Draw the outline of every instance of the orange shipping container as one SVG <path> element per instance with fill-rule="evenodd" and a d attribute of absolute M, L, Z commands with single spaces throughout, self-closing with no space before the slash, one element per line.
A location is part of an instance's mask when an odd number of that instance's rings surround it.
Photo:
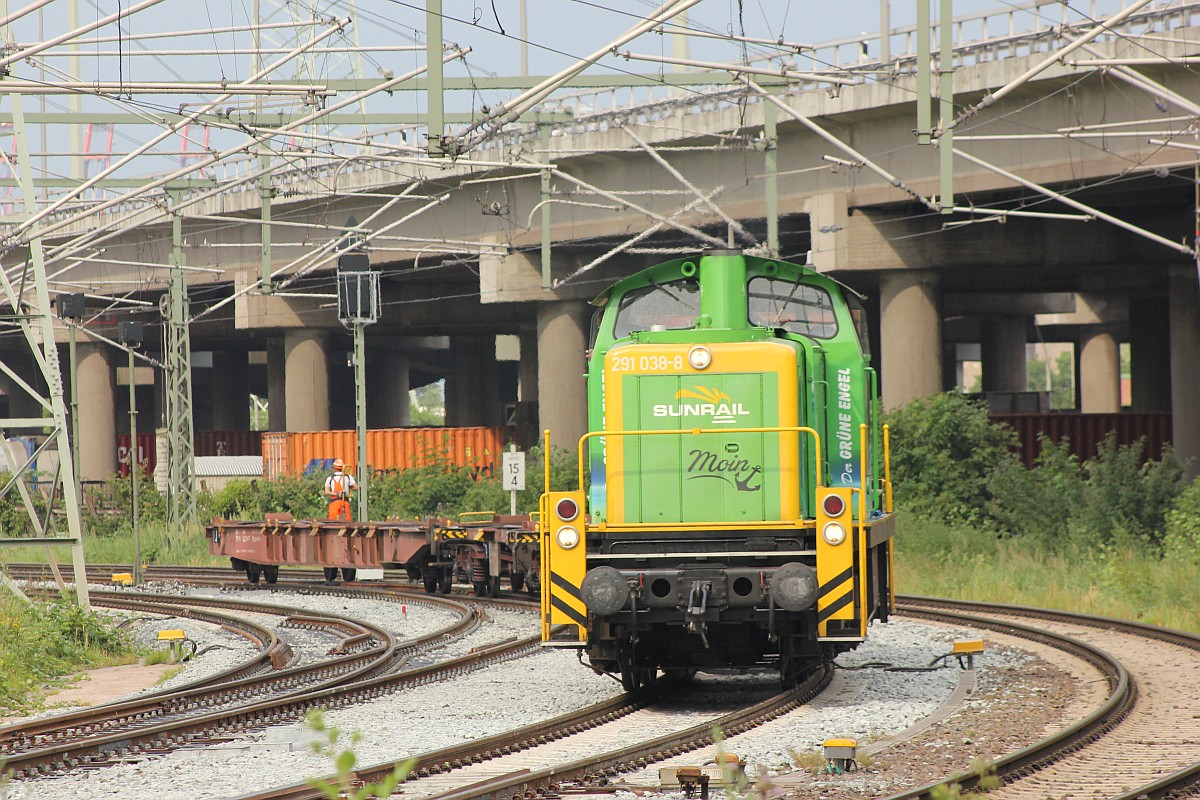
<path fill-rule="evenodd" d="M 491 474 L 504 444 L 502 429 L 482 427 L 447 428 L 446 427 L 367 430 L 367 464 L 373 472 L 389 471 L 424 465 L 441 458 L 454 465 L 466 467 L 484 474 Z M 304 432 L 275 432 L 261 434 L 265 478 L 297 476 L 330 471 L 334 458 L 342 458 L 351 474 L 357 474 L 357 436 L 354 430 Z"/>

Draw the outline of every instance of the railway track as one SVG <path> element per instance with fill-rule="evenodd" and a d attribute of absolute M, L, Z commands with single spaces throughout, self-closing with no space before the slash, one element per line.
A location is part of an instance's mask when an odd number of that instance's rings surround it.
<path fill-rule="evenodd" d="M 1099 653 L 1114 666 L 1101 667 L 1111 690 L 1105 702 L 1086 718 L 1032 746 L 999 759 L 990 765 L 1004 785 L 989 792 L 989 797 L 1023 799 L 1071 794 L 1129 800 L 1175 797 L 1194 791 L 1200 780 L 1200 690 L 1194 677 L 1200 673 L 1200 636 L 1136 623 L 1086 615 L 1024 607 L 905 597 L 902 608 L 906 614 L 928 618 L 940 616 L 1006 632 L 1023 629 Z M 965 790 L 979 785 L 979 773 L 963 773 L 888 799 L 931 798 L 937 789 L 954 783 Z"/>
<path fill-rule="evenodd" d="M 202 686 L 0 728 L 0 750 L 15 779 L 33 778 L 81 766 L 97 766 L 150 752 L 164 752 L 176 747 L 220 740 L 263 725 L 296 720 L 312 707 L 338 707 L 504 659 L 533 649 L 534 639 L 505 643 L 468 656 L 417 669 L 404 669 L 405 662 L 418 653 L 463 637 L 479 624 L 480 608 L 450 598 L 430 597 L 386 591 L 358 591 L 343 589 L 320 591 L 419 604 L 439 604 L 459 611 L 454 625 L 419 639 L 397 643 L 386 631 L 360 622 L 315 616 L 300 609 L 224 599 L 98 592 L 93 595 L 97 604 L 172 615 L 195 605 L 262 613 L 274 611 L 307 625 L 331 625 L 356 632 L 346 639 L 367 635 L 355 652 L 306 667 L 297 667 L 216 683 L 207 680 Z"/>
<path fill-rule="evenodd" d="M 346 618 L 313 615 L 301 609 L 236 600 L 96 592 L 92 602 L 103 607 L 199 619 L 233 629 L 248 628 L 260 630 L 262 638 L 270 637 L 270 645 L 246 665 L 207 678 L 177 690 L 0 727 L 0 754 L 15 765 L 25 753 L 53 746 L 59 746 L 100 736 L 117 737 L 153 725 L 181 719 L 202 712 L 231 707 L 250 697 L 281 697 L 307 689 L 330 686 L 383 669 L 393 660 L 442 638 L 442 633 L 398 647 L 392 635 L 378 627 Z M 291 649 L 266 628 L 217 610 L 278 616 L 282 627 L 324 628 L 345 634 L 341 648 L 351 641 L 356 652 L 304 666 L 289 666 Z M 464 608 L 454 627 L 465 627 L 472 623 Z"/>
<path fill-rule="evenodd" d="M 734 736 L 797 708 L 818 694 L 829 682 L 833 670 L 822 669 L 796 688 L 729 713 L 708 715 L 702 722 L 681 723 L 664 706 L 664 700 L 678 700 L 688 689 L 669 679 L 660 680 L 650 695 L 637 698 L 625 693 L 607 702 L 497 735 L 416 756 L 403 791 L 406 796 L 448 800 L 460 797 L 531 797 L 559 790 L 565 784 L 592 784 L 653 762 L 712 744 L 715 729 Z M 324 796 L 309 786 L 298 784 L 246 795 L 238 800 L 313 800 Z M 388 762 L 357 770 L 354 779 L 374 783 L 390 774 L 398 762 Z M 595 754 L 561 761 L 561 752 L 575 753 L 587 749 Z M 647 738 L 647 731 L 660 731 L 659 735 Z M 567 748 L 561 740 L 570 738 Z"/>
<path fill-rule="evenodd" d="M 1053 646 L 1087 662 L 1102 675 L 1106 698 L 1092 712 L 1060 732 L 988 765 L 1004 783 L 992 795 L 1019 800 L 1080 793 L 1123 800 L 1180 796 L 1200 780 L 1200 691 L 1193 678 L 1200 666 L 1200 637 L 1131 623 L 1045 610 L 905 597 L 900 608 L 904 616 L 992 630 Z M 704 744 L 714 722 L 672 738 L 617 747 L 587 746 L 598 755 L 533 770 L 528 764 L 553 762 L 545 748 L 562 739 L 608 728 L 607 741 L 629 739 L 653 710 L 653 697 L 640 704 L 625 695 L 595 707 L 496 736 L 420 755 L 404 794 L 436 800 L 513 799 L 569 788 L 583 792 L 617 772 L 630 770 Z M 980 772 L 963 772 L 893 796 L 892 800 L 926 798 L 952 783 L 966 791 L 978 785 Z M 319 797 L 308 787 L 292 786 L 245 796 L 258 799 Z M 359 769 L 355 778 L 371 782 L 391 771 L 393 762 Z M 162 579 L 213 581 L 206 575 L 176 569 L 163 574 Z M 321 575 L 310 570 L 306 575 L 283 574 L 281 580 L 311 579 L 302 585 L 312 587 Z M 404 581 L 367 591 L 394 596 Z M 420 681 L 441 680 L 446 671 L 424 671 Z M 720 723 L 732 736 L 740 723 L 731 718 Z M 277 719 L 294 719 L 301 713 L 294 705 Z M 339 705 L 329 696 L 312 701 L 311 705 Z M 360 594 L 358 587 L 341 587 L 333 593 Z M 263 724 L 261 716 L 240 725 L 242 729 Z M 783 712 L 769 708 L 778 698 L 762 704 L 773 717 Z M 243 584 L 223 569 L 216 574 Z M 534 649 L 531 639 L 513 645 Z M 218 736 L 236 732 L 236 728 L 218 729 Z M 363 687 L 359 699 L 379 688 Z"/>
<path fill-rule="evenodd" d="M 1177 698 L 1175 718 L 1165 717 L 1159 702 L 1146 706 L 1146 691 L 1137 677 L 1146 670 L 1139 658 L 1147 642 L 1160 642 L 1177 656 L 1187 652 L 1194 666 L 1179 670 L 1175 680 L 1187 684 L 1200 662 L 1200 637 L 1098 618 L 978 604 L 905 598 L 901 610 L 906 617 L 986 629 L 1053 647 L 1089 664 L 1102 676 L 1104 701 L 1088 715 L 1058 733 L 988 765 L 1005 783 L 991 795 L 1016 798 L 1077 795 L 1086 790 L 1089 796 L 1125 799 L 1177 796 L 1200 778 L 1200 737 L 1195 736 L 1198 689 L 1176 695 L 1169 686 L 1155 686 L 1149 694 Z M 716 723 L 730 736 L 729 749 L 737 751 L 736 735 L 796 707 L 795 699 L 775 697 L 749 710 L 666 737 L 608 748 L 601 743 L 642 738 L 631 733 L 642 729 L 654 706 L 638 707 L 625 695 L 606 705 L 444 751 L 421 754 L 403 791 L 406 796 L 435 800 L 512 800 L 559 793 L 598 791 L 615 776 L 711 743 L 705 735 Z M 953 784 L 965 791 L 978 785 L 981 772 L 960 773 L 889 799 L 929 798 Z M 571 750 L 593 749 L 597 755 L 558 763 L 547 749 L 564 736 L 593 736 L 603 728 L 611 729 L 598 738 L 575 743 Z M 295 785 L 244 796 L 241 800 L 305 800 L 321 796 L 309 787 Z M 1130 638 L 1131 652 L 1118 657 L 1085 640 L 1088 631 L 1110 643 L 1111 630 Z M 1138 758 L 1149 740 L 1175 749 L 1175 763 L 1167 769 L 1159 757 Z M 354 778 L 374 783 L 392 771 L 395 761 L 360 769 Z M 1175 725 L 1191 725 L 1182 732 L 1165 734 Z M 1127 669 L 1122 660 L 1136 664 Z"/>

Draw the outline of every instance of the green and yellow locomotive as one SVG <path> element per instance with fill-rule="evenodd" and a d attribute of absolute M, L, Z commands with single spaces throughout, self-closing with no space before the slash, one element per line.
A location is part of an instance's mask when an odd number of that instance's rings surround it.
<path fill-rule="evenodd" d="M 707 251 L 703 256 L 665 262 L 621 281 L 597 298 L 588 373 L 589 431 L 579 444 L 580 491 L 547 493 L 541 502 L 543 642 L 586 649 L 592 668 L 618 674 L 631 691 L 663 672 L 775 665 L 790 686 L 814 666 L 865 640 L 870 620 L 885 620 L 893 604 L 891 571 L 894 522 L 887 471 L 886 429 L 880 428 L 876 372 L 870 367 L 865 315 L 854 294 L 804 266 L 727 251 Z"/>

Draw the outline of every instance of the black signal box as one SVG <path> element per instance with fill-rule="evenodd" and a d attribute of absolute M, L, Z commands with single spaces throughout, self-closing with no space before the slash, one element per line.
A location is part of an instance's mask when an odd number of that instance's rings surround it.
<path fill-rule="evenodd" d="M 86 296 L 82 293 L 61 293 L 56 295 L 55 302 L 58 318 L 79 320 L 86 315 Z"/>

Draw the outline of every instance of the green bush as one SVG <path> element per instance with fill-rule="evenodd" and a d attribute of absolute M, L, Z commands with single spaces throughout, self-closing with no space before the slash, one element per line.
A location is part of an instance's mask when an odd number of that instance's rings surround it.
<path fill-rule="evenodd" d="M 215 493 L 201 495 L 198 505 L 199 517 L 203 522 L 215 517 L 227 519 L 262 520 L 269 513 L 290 513 L 296 519 L 325 518 L 328 503 L 322 494 L 326 475 L 315 475 L 307 477 L 286 477 L 273 480 L 234 480 Z"/>
<path fill-rule="evenodd" d="M 99 615 L 81 609 L 65 600 L 27 605 L 6 591 L 0 590 L 0 713 L 29 711 L 41 703 L 40 689 L 59 677 L 82 668 L 104 665 L 133 652 L 133 645 L 126 635 Z"/>
<path fill-rule="evenodd" d="M 15 487 L 0 499 L 0 531 L 13 532 L 7 535 L 29 535 L 33 533 L 33 528 L 21 496 Z M 40 494 L 33 494 L 35 506 L 40 518 L 44 518 L 45 504 Z M 11 479 L 11 474 L 6 472 L 0 472 L 0 487 L 6 486 Z"/>
<path fill-rule="evenodd" d="M 506 514 L 510 507 L 510 492 L 503 488 L 501 479 L 496 476 L 489 476 L 474 483 L 463 498 L 461 510 L 494 511 Z M 534 446 L 526 454 L 526 489 L 517 493 L 517 513 L 531 513 L 538 510 L 540 497 L 544 490 L 545 474 L 542 448 Z M 555 491 L 566 491 L 578 488 L 578 476 L 576 455 L 564 449 L 558 448 L 551 451 L 550 480 L 551 488 Z"/>
<path fill-rule="evenodd" d="M 1027 470 L 1014 454 L 1015 434 L 1005 426 L 990 423 L 983 405 L 951 392 L 912 403 L 888 416 L 892 431 L 892 472 L 897 507 L 908 510 L 916 519 L 934 520 L 948 526 L 969 525 L 1019 537 L 1023 542 L 1063 552 L 1101 547 L 1162 546 L 1168 513 L 1183 487 L 1184 470 L 1168 447 L 1159 461 L 1143 461 L 1145 441 L 1120 447 L 1112 433 L 1102 443 L 1096 456 L 1081 464 L 1072 454 L 1068 442 L 1039 439 L 1039 454 L 1033 467 Z M 1187 530 L 1186 511 L 1180 511 L 1175 524 L 1181 530 Z"/>
<path fill-rule="evenodd" d="M 1200 561 L 1200 479 L 1192 481 L 1178 496 L 1165 517 L 1164 549 L 1168 559 L 1193 563 Z"/>
<path fill-rule="evenodd" d="M 368 482 L 370 512 L 373 519 L 417 519 L 433 516 L 452 516 L 461 512 L 484 511 L 507 513 L 510 494 L 502 488 L 499 477 L 476 469 L 453 465 L 445 453 L 429 453 L 425 465 L 375 474 Z M 234 480 L 215 493 L 201 495 L 199 513 L 203 522 L 215 517 L 227 519 L 263 519 L 266 513 L 288 512 L 298 519 L 325 518 L 328 504 L 322 493 L 326 474 L 302 478 L 285 478 L 274 480 Z M 518 513 L 536 512 L 544 481 L 541 449 L 535 446 L 527 452 L 526 489 L 518 494 Z M 574 456 L 566 451 L 555 451 L 552 456 L 551 483 L 556 490 L 573 488 L 578 484 Z"/>
<path fill-rule="evenodd" d="M 896 505 L 907 509 L 918 517 L 936 518 L 951 524 L 985 525 L 993 521 L 989 510 L 993 500 L 990 485 L 996 473 L 1016 463 L 1014 432 L 1006 426 L 994 425 L 988 421 L 986 406 L 954 392 L 948 392 L 925 399 L 919 399 L 886 415 L 891 433 L 891 463 Z"/>
<path fill-rule="evenodd" d="M 1001 531 L 1028 539 L 1034 544 L 1054 546 L 1064 541 L 1073 515 L 1082 501 L 1085 487 L 1083 470 L 1066 441 L 1057 443 L 1044 437 L 1039 437 L 1039 454 L 1032 469 L 1027 469 L 1019 460 L 1013 459 L 1005 461 L 992 478 L 989 488 L 994 498 L 989 511 Z"/>
<path fill-rule="evenodd" d="M 1124 540 L 1158 547 L 1162 545 L 1167 513 L 1183 488 L 1184 471 L 1170 448 L 1165 449 L 1161 460 L 1141 463 L 1145 448 L 1144 440 L 1123 447 L 1118 445 L 1114 434 L 1109 434 L 1094 457 L 1082 465 L 1086 478 L 1082 495 L 1071 520 L 1072 527 L 1106 544 Z"/>

